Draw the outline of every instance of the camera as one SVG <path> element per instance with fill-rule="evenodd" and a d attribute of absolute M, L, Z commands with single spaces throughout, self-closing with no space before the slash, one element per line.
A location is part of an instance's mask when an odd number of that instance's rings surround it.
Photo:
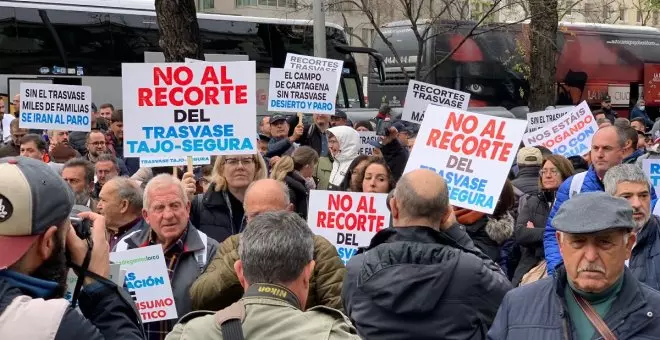
<path fill-rule="evenodd" d="M 70 214 L 69 217 L 71 224 L 75 231 L 77 236 L 83 240 L 91 237 L 91 221 L 87 219 L 84 219 L 78 216 L 78 213 L 92 210 L 83 205 L 74 205 Z"/>

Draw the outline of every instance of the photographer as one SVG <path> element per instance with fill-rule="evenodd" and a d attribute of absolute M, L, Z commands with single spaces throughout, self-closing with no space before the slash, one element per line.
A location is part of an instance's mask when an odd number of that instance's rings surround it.
<path fill-rule="evenodd" d="M 109 273 L 109 248 L 106 238 L 104 217 L 90 212 L 79 213 L 79 217 L 88 220 L 93 224 L 89 238 L 82 240 L 72 226 L 69 218 L 74 202 L 74 196 L 66 183 L 43 162 L 23 157 L 0 158 L 0 275 L 0 338 L 33 340 L 50 339 L 144 339 L 139 317 L 135 308 L 118 287 L 106 279 Z M 85 276 L 81 291 L 74 293 L 74 301 L 77 297 L 79 312 L 63 297 L 66 290 L 66 280 L 69 265 L 77 269 L 79 276 Z"/>

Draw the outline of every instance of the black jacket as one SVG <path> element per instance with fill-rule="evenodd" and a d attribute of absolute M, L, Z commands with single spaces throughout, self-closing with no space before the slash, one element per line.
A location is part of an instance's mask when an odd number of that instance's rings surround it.
<path fill-rule="evenodd" d="M 119 290 L 115 285 L 115 290 L 99 283 L 95 283 L 83 289 L 79 297 L 79 310 L 68 307 L 60 323 L 58 331 L 54 339 L 59 340 L 81 339 L 92 340 L 119 339 L 143 339 L 142 328 L 136 308 L 128 303 L 130 297 L 120 298 Z M 24 290 L 12 284 L 8 281 L 0 278 L 0 316 L 14 299 L 22 294 L 30 296 L 30 292 Z M 34 320 L 34 325 L 38 327 L 40 320 Z"/>
<path fill-rule="evenodd" d="M 650 219 L 638 235 L 636 244 L 632 251 L 632 257 L 629 263 L 629 267 L 634 277 L 652 288 L 660 291 L 660 222 L 657 216 L 651 215 Z"/>
<path fill-rule="evenodd" d="M 513 218 L 507 213 L 499 219 L 486 215 L 481 218 L 474 223 L 469 225 L 465 225 L 466 232 L 474 242 L 475 246 L 487 255 L 494 261 L 499 263 L 501 257 L 500 248 L 506 240 L 510 239 L 513 233 L 514 225 Z"/>
<path fill-rule="evenodd" d="M 518 286 L 522 278 L 522 276 L 544 259 L 543 237 L 545 229 L 546 222 L 551 209 L 554 195 L 549 192 L 543 192 L 529 196 L 517 219 L 514 232 L 514 237 L 521 250 L 521 257 L 512 279 L 512 283 L 514 287 Z M 534 228 L 526 228 L 528 220 L 534 224 Z"/>
<path fill-rule="evenodd" d="M 398 181 L 402 175 L 408 160 L 409 154 L 408 150 L 402 146 L 398 139 L 395 139 L 394 141 L 382 147 L 381 151 L 386 162 L 392 173 L 392 175 L 395 181 Z"/>
<path fill-rule="evenodd" d="M 539 172 L 542 168 L 539 166 L 519 166 L 519 171 L 515 179 L 511 181 L 512 185 L 520 190 L 526 194 L 535 194 L 539 192 Z"/>
<path fill-rule="evenodd" d="M 295 207 L 295 212 L 299 214 L 303 219 L 307 220 L 308 207 L 309 191 L 306 187 L 304 178 L 295 172 L 291 172 L 287 174 L 284 180 L 285 183 L 289 189 L 290 201 Z"/>
<path fill-rule="evenodd" d="M 322 142 L 323 134 L 320 130 L 314 123 L 310 125 L 305 125 L 304 128 L 303 135 L 296 141 L 302 146 L 308 146 L 315 150 L 321 156 Z M 291 127 L 295 127 L 297 124 L 297 117 L 295 120 L 295 124 L 291 123 Z"/>
<path fill-rule="evenodd" d="M 242 206 L 236 206 L 232 209 L 230 202 L 226 200 L 222 191 L 215 192 L 215 183 L 211 183 L 206 193 L 197 195 L 191 204 L 190 219 L 191 223 L 198 229 L 221 244 L 227 238 L 232 235 L 240 233 L 243 227 L 243 222 L 236 223 L 229 217 L 233 215 L 235 220 L 240 219 L 244 220 L 244 212 Z M 231 194 L 227 193 L 228 197 Z"/>
<path fill-rule="evenodd" d="M 488 340 L 502 340 L 506 339 L 515 340 L 523 339 L 544 340 L 567 340 L 574 339 L 575 331 L 567 312 L 567 306 L 564 295 L 567 278 L 565 268 L 561 266 L 555 270 L 555 275 L 515 289 L 508 293 L 501 305 L 494 323 L 488 333 Z M 660 293 L 637 281 L 626 268 L 621 290 L 603 319 L 618 339 L 660 339 Z M 602 337 L 596 336 L 594 338 L 602 339 Z"/>
<path fill-rule="evenodd" d="M 396 227 L 383 230 L 375 235 L 366 251 L 351 258 L 347 266 L 347 274 L 343 283 L 342 296 L 345 311 L 355 325 L 362 339 L 413 339 L 417 340 L 432 339 L 485 339 L 486 333 L 494 318 L 497 309 L 505 293 L 512 288 L 510 283 L 495 263 L 479 252 L 465 248 L 446 233 L 426 227 Z"/>

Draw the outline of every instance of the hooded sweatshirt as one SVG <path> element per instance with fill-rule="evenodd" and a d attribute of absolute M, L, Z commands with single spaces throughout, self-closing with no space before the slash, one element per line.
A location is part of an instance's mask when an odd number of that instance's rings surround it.
<path fill-rule="evenodd" d="M 345 126 L 336 126 L 327 130 L 337 138 L 339 145 L 339 154 L 332 155 L 334 159 L 332 166 L 332 171 L 330 175 L 330 185 L 338 187 L 340 186 L 346 174 L 351 163 L 358 155 L 360 140 L 358 132 L 351 127 Z"/>

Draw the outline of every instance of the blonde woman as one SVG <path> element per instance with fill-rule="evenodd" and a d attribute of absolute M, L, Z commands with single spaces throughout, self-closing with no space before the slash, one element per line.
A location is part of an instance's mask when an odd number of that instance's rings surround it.
<path fill-rule="evenodd" d="M 191 200 L 190 220 L 193 225 L 210 237 L 221 243 L 228 237 L 241 232 L 245 223 L 243 203 L 245 193 L 249 185 L 253 182 L 267 177 L 267 168 L 262 156 L 258 154 L 251 155 L 229 155 L 217 156 L 212 173 L 211 182 L 206 193 L 197 195 Z M 191 177 L 193 173 L 185 173 L 184 179 Z"/>
<path fill-rule="evenodd" d="M 283 156 L 272 169 L 271 174 L 271 178 L 285 183 L 289 189 L 290 201 L 295 207 L 296 212 L 305 219 L 307 218 L 308 198 L 310 190 L 315 189 L 315 183 L 313 178 L 314 170 L 319 159 L 318 153 L 310 147 L 303 146 L 296 149 L 291 156 Z"/>

